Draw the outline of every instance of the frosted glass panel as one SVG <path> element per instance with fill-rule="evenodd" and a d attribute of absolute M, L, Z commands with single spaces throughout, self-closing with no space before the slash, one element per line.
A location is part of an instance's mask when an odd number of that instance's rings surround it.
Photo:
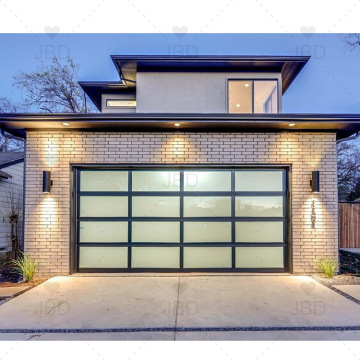
<path fill-rule="evenodd" d="M 214 248 L 206 247 L 190 247 L 188 248 L 184 248 L 184 268 L 211 268 L 209 267 L 218 268 L 231 268 L 231 261 L 232 257 L 231 252 L 231 248 L 223 247 L 212 247 Z"/>
<path fill-rule="evenodd" d="M 125 196 L 80 196 L 80 217 L 124 217 L 128 216 L 128 198 Z"/>
<path fill-rule="evenodd" d="M 128 251 L 127 247 L 79 247 L 80 254 L 79 255 L 79 267 L 82 268 L 127 268 L 127 255 Z"/>
<path fill-rule="evenodd" d="M 236 242 L 283 242 L 283 222 L 274 221 L 264 222 L 237 222 L 235 225 L 235 236 Z"/>
<path fill-rule="evenodd" d="M 283 197 L 279 196 L 243 196 L 241 197 L 235 197 L 235 215 L 241 217 L 283 217 Z"/>
<path fill-rule="evenodd" d="M 180 242 L 180 222 L 132 222 L 132 242 Z"/>
<path fill-rule="evenodd" d="M 128 191 L 128 171 L 119 171 L 103 170 L 101 171 L 80 171 L 80 190 L 83 191 Z"/>
<path fill-rule="evenodd" d="M 192 196 L 184 197 L 184 217 L 204 217 L 227 216 L 231 215 L 231 197 L 212 196 L 200 197 Z"/>
<path fill-rule="evenodd" d="M 180 171 L 132 171 L 132 187 L 133 191 L 180 191 Z"/>
<path fill-rule="evenodd" d="M 132 201 L 132 209 L 134 217 L 179 217 L 180 213 L 180 201 L 179 197 L 173 196 L 174 197 L 166 196 L 168 197 L 160 196 L 133 196 Z"/>
<path fill-rule="evenodd" d="M 80 242 L 128 242 L 128 222 L 97 222 L 81 221 L 79 226 L 80 232 Z"/>
<path fill-rule="evenodd" d="M 231 191 L 231 171 L 184 171 L 184 190 L 187 191 Z"/>
<path fill-rule="evenodd" d="M 239 248 L 236 248 L 236 268 L 280 268 L 284 267 L 283 248 L 281 247 L 243 247 Z"/>
<path fill-rule="evenodd" d="M 235 171 L 235 191 L 283 191 L 283 171 Z"/>
<path fill-rule="evenodd" d="M 231 242 L 231 222 L 184 222 L 184 242 Z"/>
<path fill-rule="evenodd" d="M 132 268 L 180 268 L 180 251 L 178 247 L 132 247 Z"/>

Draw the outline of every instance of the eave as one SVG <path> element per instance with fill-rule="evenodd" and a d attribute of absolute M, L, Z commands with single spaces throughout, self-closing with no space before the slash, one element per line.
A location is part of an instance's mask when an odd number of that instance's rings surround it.
<path fill-rule="evenodd" d="M 80 114 L 0 114 L 0 127 L 12 134 L 25 137 L 27 131 L 35 130 L 46 131 L 116 131 L 123 132 L 134 131 L 185 132 L 271 132 L 336 132 L 338 139 L 345 138 L 360 131 L 360 114 L 259 114 L 255 115 L 235 114 L 142 114 L 138 113 L 130 114 L 106 114 L 102 113 Z M 181 123 L 180 127 L 173 126 L 177 122 Z M 294 122 L 295 126 L 289 127 L 290 123 Z M 63 122 L 69 123 L 69 126 L 64 126 Z"/>
<path fill-rule="evenodd" d="M 274 72 L 281 73 L 282 77 L 282 94 L 286 91 L 299 73 L 309 60 L 311 56 L 230 56 L 226 55 L 210 56 L 182 56 L 160 55 L 110 55 L 112 59 L 121 79 L 130 84 L 136 81 L 136 73 L 140 71 L 171 72 L 193 72 L 205 71 L 218 72 Z"/>

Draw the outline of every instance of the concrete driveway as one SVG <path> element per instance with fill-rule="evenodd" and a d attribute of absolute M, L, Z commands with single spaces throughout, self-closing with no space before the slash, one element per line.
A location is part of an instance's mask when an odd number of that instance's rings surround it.
<path fill-rule="evenodd" d="M 56 277 L 17 297 L 0 305 L 0 340 L 48 340 L 82 340 L 86 339 L 111 340 L 214 340 L 239 340 L 243 339 L 276 340 L 314 340 L 318 339 L 341 340 L 360 339 L 360 305 L 350 300 L 306 276 L 272 275 L 158 275 L 150 276 L 133 274 L 121 276 L 84 276 Z"/>

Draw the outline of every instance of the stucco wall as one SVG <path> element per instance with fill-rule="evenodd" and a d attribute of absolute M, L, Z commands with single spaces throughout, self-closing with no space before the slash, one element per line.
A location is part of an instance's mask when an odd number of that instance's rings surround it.
<path fill-rule="evenodd" d="M 151 163 L 174 164 L 194 163 L 209 164 L 292 164 L 291 191 L 293 266 L 294 273 L 312 272 L 315 268 L 314 259 L 321 257 L 337 256 L 338 245 L 337 214 L 336 136 L 332 133 L 227 133 L 150 133 L 38 132 L 32 131 L 27 133 L 26 176 L 26 199 L 25 250 L 40 262 L 40 273 L 66 274 L 69 272 L 70 202 L 70 164 L 93 163 L 132 163 L 147 164 Z M 315 196 L 317 217 L 315 230 L 311 226 L 311 202 L 314 197 L 309 186 L 309 181 L 312 170 L 320 170 L 321 192 Z M 42 170 L 51 170 L 54 184 L 50 194 L 42 194 Z"/>
<path fill-rule="evenodd" d="M 278 79 L 279 112 L 281 112 L 282 106 L 282 99 L 281 92 L 282 86 L 280 73 L 250 73 L 196 72 L 191 73 L 181 72 L 137 72 L 136 95 L 137 104 L 136 113 L 227 113 L 227 79 L 263 79 L 265 78 Z"/>
<path fill-rule="evenodd" d="M 22 196 L 23 186 L 24 166 L 24 162 L 21 162 L 1 169 L 13 177 L 12 178 L 6 179 L 0 179 L 0 252 L 5 251 L 11 250 L 11 227 L 7 216 L 11 206 L 10 195 L 12 191 L 15 198 L 17 198 L 21 205 L 23 204 Z M 18 225 L 18 233 L 21 242 L 22 234 L 22 217 L 20 217 Z"/>

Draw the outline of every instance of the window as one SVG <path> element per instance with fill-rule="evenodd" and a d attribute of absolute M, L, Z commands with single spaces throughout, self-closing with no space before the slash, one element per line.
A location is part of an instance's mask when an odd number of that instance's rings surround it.
<path fill-rule="evenodd" d="M 228 113 L 239 113 L 243 114 L 254 113 L 278 113 L 277 80 L 228 80 Z"/>
<path fill-rule="evenodd" d="M 136 106 L 136 100 L 124 99 L 107 99 L 106 102 L 106 107 L 109 108 L 135 108 Z"/>

